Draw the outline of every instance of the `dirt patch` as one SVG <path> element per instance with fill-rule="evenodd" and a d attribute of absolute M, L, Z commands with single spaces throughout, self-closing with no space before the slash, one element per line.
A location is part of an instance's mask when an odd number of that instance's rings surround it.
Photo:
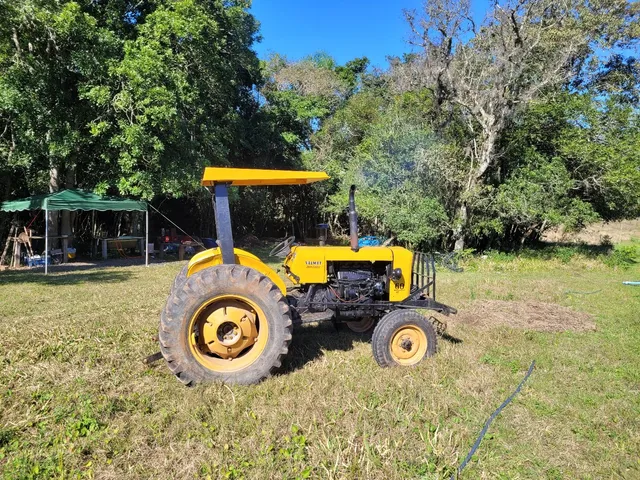
<path fill-rule="evenodd" d="M 596 331 L 596 326 L 591 315 L 583 312 L 578 312 L 566 307 L 555 304 L 529 301 L 522 302 L 512 301 L 487 300 L 474 302 L 468 307 L 460 310 L 453 321 L 484 328 L 496 326 L 507 326 L 515 328 L 548 332 L 575 331 Z"/>
<path fill-rule="evenodd" d="M 565 232 L 562 227 L 547 231 L 542 238 L 543 241 L 552 242 L 586 243 L 592 245 L 598 245 L 606 241 L 616 244 L 622 242 L 629 241 L 634 238 L 640 236 L 640 219 L 634 220 L 627 220 L 616 222 L 603 223 L 605 222 L 591 224 L 578 233 Z"/>

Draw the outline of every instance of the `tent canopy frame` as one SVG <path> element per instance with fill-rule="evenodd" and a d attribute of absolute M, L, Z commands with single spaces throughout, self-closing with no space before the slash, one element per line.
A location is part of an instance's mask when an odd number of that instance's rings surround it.
<path fill-rule="evenodd" d="M 27 198 L 4 202 L 0 207 L 0 211 L 12 212 L 43 209 L 45 213 L 45 253 L 49 250 L 49 226 L 48 211 L 54 211 L 142 211 L 146 212 L 145 225 L 145 265 L 149 266 L 148 245 L 148 232 L 149 212 L 146 202 L 127 199 L 100 196 L 94 193 L 76 189 L 68 189 L 48 194 L 31 196 Z M 48 274 L 48 258 L 45 258 L 45 274 Z"/>

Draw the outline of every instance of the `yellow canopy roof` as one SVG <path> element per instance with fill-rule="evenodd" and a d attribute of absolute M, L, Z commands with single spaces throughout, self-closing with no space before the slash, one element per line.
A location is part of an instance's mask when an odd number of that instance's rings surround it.
<path fill-rule="evenodd" d="M 307 184 L 331 178 L 324 172 L 298 171 L 280 170 L 252 169 L 215 167 L 207 167 L 204 172 L 202 181 L 202 185 L 207 186 L 212 186 L 217 183 L 229 183 L 234 186 L 258 186 L 281 185 L 296 185 Z"/>

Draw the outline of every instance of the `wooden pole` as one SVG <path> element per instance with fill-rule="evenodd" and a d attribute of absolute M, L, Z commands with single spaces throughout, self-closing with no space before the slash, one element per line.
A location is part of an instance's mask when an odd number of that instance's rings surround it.
<path fill-rule="evenodd" d="M 7 239 L 3 252 L 0 258 L 0 266 L 3 265 L 5 260 L 8 249 L 16 228 L 14 225 L 11 225 Z"/>
<path fill-rule="evenodd" d="M 12 263 L 12 268 L 15 268 L 19 267 L 20 263 L 20 259 L 21 245 L 17 238 L 18 237 L 14 237 L 14 249 Z"/>

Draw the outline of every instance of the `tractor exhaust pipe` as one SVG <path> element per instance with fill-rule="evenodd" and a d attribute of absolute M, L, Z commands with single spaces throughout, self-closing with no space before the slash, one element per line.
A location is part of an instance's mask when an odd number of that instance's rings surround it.
<path fill-rule="evenodd" d="M 356 186 L 352 185 L 350 189 L 349 198 L 349 213 L 350 235 L 350 241 L 351 249 L 355 252 L 359 252 L 358 239 L 358 220 L 355 203 L 355 194 Z"/>

